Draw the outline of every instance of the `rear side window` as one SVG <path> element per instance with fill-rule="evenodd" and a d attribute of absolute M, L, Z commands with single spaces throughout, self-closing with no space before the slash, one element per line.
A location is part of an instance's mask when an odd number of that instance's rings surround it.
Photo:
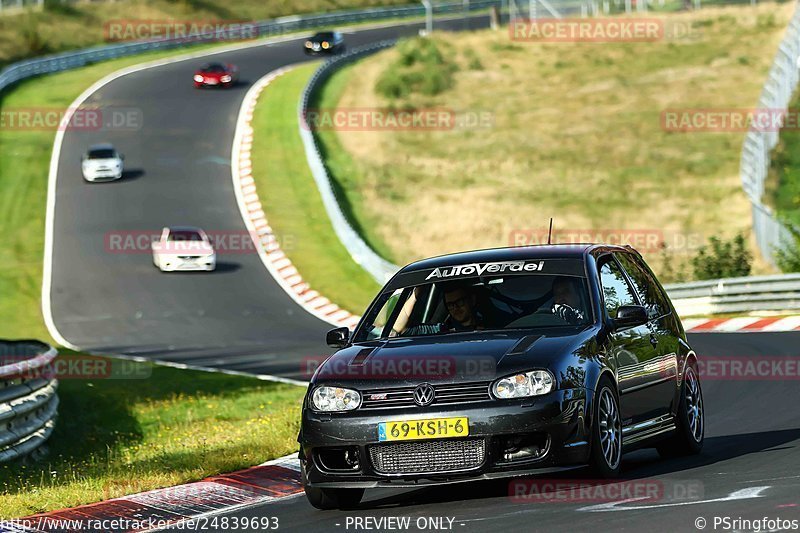
<path fill-rule="evenodd" d="M 651 320 L 656 319 L 669 313 L 669 306 L 664 295 L 662 293 L 649 272 L 633 255 L 624 253 L 617 254 L 617 258 L 629 275 L 633 283 L 635 289 L 647 311 L 648 316 Z"/>
<path fill-rule="evenodd" d="M 605 305 L 608 315 L 612 318 L 616 317 L 619 307 L 626 305 L 636 305 L 637 301 L 622 271 L 616 262 L 612 260 L 608 260 L 600 267 L 600 279 Z"/>

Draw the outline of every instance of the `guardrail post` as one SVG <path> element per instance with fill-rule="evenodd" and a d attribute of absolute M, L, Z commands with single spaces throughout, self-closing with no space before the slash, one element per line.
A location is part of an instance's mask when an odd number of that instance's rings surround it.
<path fill-rule="evenodd" d="M 432 4 L 430 0 L 421 0 L 421 4 L 422 3 L 426 11 L 426 36 L 433 32 L 433 8 Z"/>

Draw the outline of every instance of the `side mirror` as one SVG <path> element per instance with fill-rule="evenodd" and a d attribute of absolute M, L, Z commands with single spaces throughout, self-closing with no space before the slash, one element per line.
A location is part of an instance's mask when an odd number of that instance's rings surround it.
<path fill-rule="evenodd" d="M 619 308 L 617 312 L 617 316 L 612 321 L 616 330 L 626 329 L 636 327 L 647 323 L 649 320 L 645 307 L 637 305 L 626 305 Z"/>
<path fill-rule="evenodd" d="M 350 330 L 346 327 L 342 327 L 334 329 L 327 332 L 326 337 L 326 342 L 329 347 L 336 348 L 342 348 L 348 345 L 350 334 Z"/>

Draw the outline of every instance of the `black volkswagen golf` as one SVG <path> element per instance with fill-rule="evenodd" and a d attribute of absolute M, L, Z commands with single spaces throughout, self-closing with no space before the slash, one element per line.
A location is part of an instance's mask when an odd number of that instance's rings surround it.
<path fill-rule="evenodd" d="M 629 247 L 598 245 L 555 245 L 487 250 L 455 254 L 419 261 L 402 268 L 384 287 L 352 333 L 345 327 L 328 332 L 328 344 L 339 349 L 316 370 L 305 399 L 299 440 L 303 482 L 310 504 L 321 509 L 353 507 L 359 503 L 366 488 L 414 486 L 542 473 L 589 465 L 599 477 L 614 477 L 620 470 L 622 452 L 654 445 L 663 456 L 698 453 L 704 440 L 704 416 L 696 353 L 689 346 L 679 318 L 665 292 L 639 254 Z"/>

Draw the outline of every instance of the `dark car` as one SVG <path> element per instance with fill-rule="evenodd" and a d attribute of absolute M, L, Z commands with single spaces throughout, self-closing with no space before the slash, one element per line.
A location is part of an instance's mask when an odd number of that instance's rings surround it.
<path fill-rule="evenodd" d="M 614 477 L 619 473 L 622 453 L 640 447 L 656 447 L 663 456 L 698 453 L 704 441 L 704 415 L 697 360 L 670 300 L 640 255 L 629 247 L 601 245 L 556 245 L 487 250 L 449 255 L 420 261 L 404 267 L 389 281 L 368 309 L 352 335 L 345 327 L 328 332 L 328 345 L 341 348 L 316 369 L 305 398 L 299 441 L 303 483 L 310 504 L 320 509 L 353 507 L 359 503 L 366 488 L 414 486 L 542 473 L 590 465 L 598 477 Z"/>
<path fill-rule="evenodd" d="M 193 79 L 195 88 L 212 87 L 231 87 L 237 83 L 239 76 L 238 67 L 232 64 L 213 63 L 209 63 L 202 66 L 194 73 Z"/>
<path fill-rule="evenodd" d="M 345 49 L 345 45 L 343 36 L 340 32 L 330 31 L 316 33 L 305 41 L 304 48 L 306 54 L 334 54 L 343 52 Z"/>

